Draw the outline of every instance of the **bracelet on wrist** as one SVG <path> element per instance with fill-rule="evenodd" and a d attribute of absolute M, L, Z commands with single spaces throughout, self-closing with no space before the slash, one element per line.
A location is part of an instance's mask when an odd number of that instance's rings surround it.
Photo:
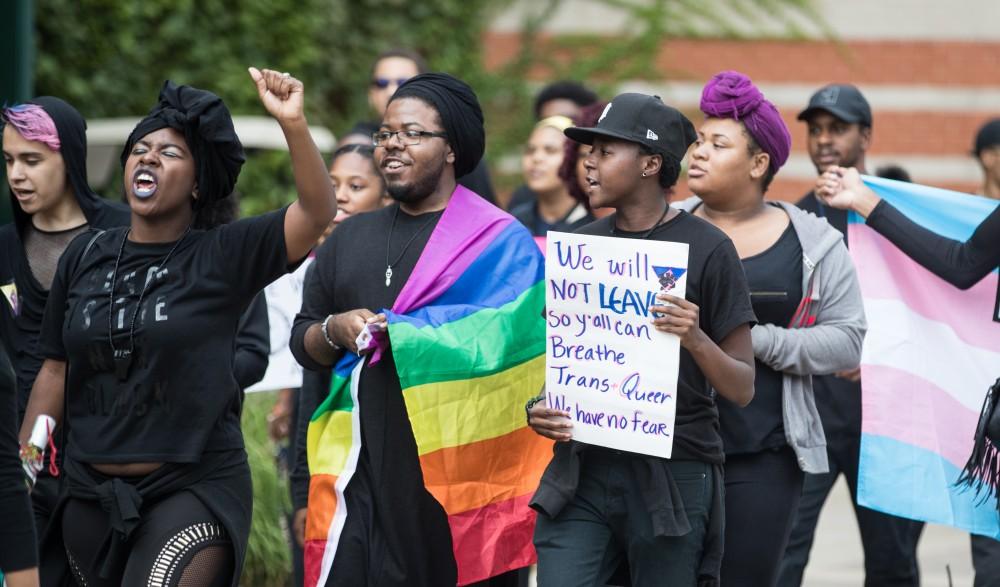
<path fill-rule="evenodd" d="M 543 393 L 539 395 L 530 399 L 526 402 L 525 407 L 526 418 L 530 423 L 530 410 L 537 404 L 545 400 L 545 395 Z"/>
<path fill-rule="evenodd" d="M 334 342 L 330 336 L 328 330 L 328 325 L 330 321 L 334 316 L 332 313 L 323 320 L 321 324 L 321 328 L 322 334 L 324 339 L 331 349 L 335 350 L 339 350 L 341 347 Z"/>

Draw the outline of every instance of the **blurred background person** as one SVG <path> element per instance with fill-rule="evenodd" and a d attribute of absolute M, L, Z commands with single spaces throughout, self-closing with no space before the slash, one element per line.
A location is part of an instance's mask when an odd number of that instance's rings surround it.
<path fill-rule="evenodd" d="M 568 140 L 562 132 L 574 124 L 570 117 L 555 115 L 543 119 L 536 124 L 524 148 L 522 156 L 522 171 L 526 185 L 536 196 L 535 202 L 527 202 L 511 210 L 511 214 L 519 221 L 525 225 L 544 249 L 544 238 L 549 230 L 571 232 L 593 221 L 594 217 L 589 212 L 587 206 L 569 194 L 569 185 L 558 175 L 566 152 L 565 145 Z M 575 176 L 569 183 L 576 183 Z"/>
<path fill-rule="evenodd" d="M 979 163 L 983 173 L 983 182 L 979 194 L 992 199 L 1000 199 L 1000 118 L 995 118 L 983 125 L 977 133 L 974 143 L 973 154 Z"/>
<path fill-rule="evenodd" d="M 916 556 L 917 542 L 923 527 L 922 523 L 894 516 L 857 505 L 857 494 L 862 420 L 860 371 L 860 367 L 838 373 L 813 377 L 814 395 L 826 438 L 830 470 L 825 473 L 806 475 L 794 526 L 784 556 L 778 583 L 781 587 L 796 587 L 801 584 L 812 546 L 820 513 L 839 476 L 843 474 L 850 492 L 864 552 L 866 583 L 870 587 L 919 585 L 919 575 Z M 819 176 L 831 166 L 851 166 L 865 171 L 867 151 L 871 148 L 873 119 L 869 103 L 858 87 L 848 84 L 831 84 L 817 90 L 796 118 L 806 124 L 807 152 Z M 846 211 L 827 207 L 810 191 L 798 203 L 798 207 L 824 218 L 841 233 L 848 248 Z"/>
<path fill-rule="evenodd" d="M 597 94 L 580 82 L 572 80 L 562 80 L 550 83 L 542 88 L 536 96 L 533 107 L 534 118 L 539 121 L 549 117 L 559 115 L 574 119 L 587 107 L 599 101 Z M 514 190 L 507 205 L 508 210 L 513 211 L 526 203 L 533 202 L 537 196 L 527 184 L 523 184 Z"/>
<path fill-rule="evenodd" d="M 271 415 L 269 431 L 274 441 L 289 439 L 291 455 L 289 477 L 293 512 L 289 526 L 292 534 L 293 568 L 296 586 L 303 584 L 303 553 L 310 478 L 306 452 L 306 435 L 309 421 L 318 406 L 329 393 L 331 369 L 315 370 L 304 369 L 302 387 L 298 390 L 282 390 Z M 376 167 L 373 147 L 369 145 L 349 144 L 339 147 L 333 154 L 330 161 L 329 174 L 334 187 L 338 204 L 338 213 L 320 240 L 320 244 L 347 218 L 383 207 L 391 201 L 386 190 L 384 179 Z M 313 266 L 307 269 L 305 280 L 307 287 L 313 278 Z"/>
<path fill-rule="evenodd" d="M 397 48 L 379 53 L 372 65 L 368 91 L 368 100 L 374 119 L 356 123 L 340 142 L 338 146 L 355 143 L 361 144 L 361 137 L 367 135 L 366 144 L 372 145 L 372 135 L 377 131 L 388 102 L 399 86 L 414 76 L 428 71 L 427 61 L 418 53 L 408 49 Z M 458 183 L 473 191 L 491 203 L 496 203 L 496 196 L 485 159 L 481 159 L 472 171 L 458 179 Z"/>
<path fill-rule="evenodd" d="M 613 212 L 612 208 L 592 208 L 588 197 L 589 187 L 587 180 L 587 171 L 584 163 L 591 149 L 590 145 L 579 143 L 567 137 L 564 147 L 564 155 L 562 163 L 559 169 L 559 175 L 567 187 L 569 194 L 578 201 L 584 204 L 595 218 L 603 217 Z M 580 109 L 579 113 L 573 118 L 574 126 L 587 128 L 596 126 L 601 114 L 604 110 L 608 103 L 603 101 L 599 101 Z M 664 188 L 669 193 L 673 188 Z"/>
<path fill-rule="evenodd" d="M 0 518 L 3 522 L 0 526 L 0 580 L 6 580 L 7 587 L 34 587 L 39 584 L 37 542 L 31 506 L 18 453 L 17 428 L 17 391 L 16 378 L 4 343 L 0 340 Z"/>

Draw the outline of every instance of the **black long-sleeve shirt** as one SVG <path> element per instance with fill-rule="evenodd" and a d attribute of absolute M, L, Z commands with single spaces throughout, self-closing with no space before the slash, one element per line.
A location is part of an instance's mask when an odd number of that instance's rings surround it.
<path fill-rule="evenodd" d="M 37 565 L 36 538 L 31 507 L 18 454 L 17 434 L 19 421 L 17 413 L 17 387 L 14 373 L 4 346 L 0 342 L 0 517 L 3 521 L 0 525 L 0 569 L 7 571 L 23 570 Z"/>
<path fill-rule="evenodd" d="M 234 375 L 241 389 L 245 389 L 262 380 L 266 372 L 269 363 L 270 345 L 270 331 L 265 293 L 260 291 L 240 318 L 235 344 L 234 367 Z"/>
<path fill-rule="evenodd" d="M 962 289 L 970 288 L 1000 265 L 1000 207 L 996 208 L 976 229 L 972 236 L 964 243 L 937 234 L 915 223 L 883 199 L 874 209 L 867 219 L 867 224 L 889 240 L 915 261 L 946 281 Z M 998 287 L 997 307 L 994 311 L 994 320 L 1000 320 L 1000 287 Z"/>

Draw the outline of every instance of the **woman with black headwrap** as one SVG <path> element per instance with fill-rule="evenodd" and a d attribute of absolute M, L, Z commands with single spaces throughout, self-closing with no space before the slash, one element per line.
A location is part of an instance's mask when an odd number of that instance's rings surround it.
<path fill-rule="evenodd" d="M 233 369 L 234 338 L 240 316 L 262 287 L 302 261 L 335 213 L 336 204 L 322 158 L 313 143 L 303 114 L 302 83 L 286 74 L 250 69 L 262 102 L 279 123 L 289 145 L 299 199 L 282 210 L 208 230 L 191 228 L 210 204 L 231 194 L 243 161 L 243 151 L 225 104 L 213 93 L 165 82 L 157 105 L 130 135 L 122 154 L 125 190 L 131 211 L 130 227 L 83 234 L 71 243 L 56 270 L 38 347 L 45 360 L 34 386 L 22 431 L 22 443 L 38 413 L 66 419 L 65 493 L 43 542 L 41 573 L 44 585 L 63 581 L 69 569 L 80 585 L 238 585 L 250 525 L 252 491 L 240 425 L 240 391 Z"/>

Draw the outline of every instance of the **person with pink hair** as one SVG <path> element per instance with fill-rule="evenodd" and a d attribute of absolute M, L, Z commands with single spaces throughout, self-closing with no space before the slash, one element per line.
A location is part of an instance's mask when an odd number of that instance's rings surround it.
<path fill-rule="evenodd" d="M 0 342 L 6 350 L 14 376 L 10 400 L 11 417 L 5 420 L 12 425 L 23 418 L 32 384 L 43 363 L 37 346 L 44 310 L 59 259 L 71 240 L 89 227 L 104 229 L 126 224 L 129 218 L 127 207 L 98 197 L 89 186 L 86 173 L 86 123 L 75 107 L 58 98 L 42 96 L 25 103 L 1 109 L 3 155 L 11 197 L 14 222 L 0 227 L 0 320 Z M 24 510 L 24 519 L 0 505 L 10 543 L 0 538 L 0 568 L 9 571 L 35 564 L 36 534 L 39 538 L 45 530 L 57 497 L 58 481 L 50 472 L 59 470 L 55 452 L 50 450 L 47 456 L 52 461 L 37 471 L 31 498 L 34 509 L 34 524 L 31 519 L 31 510 Z M 21 467 L 17 466 L 17 483 L 4 482 L 0 502 L 8 498 L 20 501 L 23 488 Z M 50 435 L 53 447 L 57 447 L 60 434 Z M 35 462 L 40 466 L 44 458 L 41 452 Z M 16 439 L 16 427 L 9 431 Z"/>
<path fill-rule="evenodd" d="M 751 301 L 758 323 L 751 331 L 755 361 L 754 400 L 745 408 L 720 397 L 718 401 L 721 431 L 725 454 L 725 544 L 721 575 L 723 585 L 774 586 L 801 494 L 805 472 L 820 473 L 828 469 L 825 436 L 813 396 L 812 377 L 857 367 L 866 326 L 858 281 L 841 234 L 824 220 L 787 203 L 764 200 L 768 185 L 789 156 L 791 137 L 777 109 L 745 75 L 727 70 L 713 77 L 704 88 L 700 106 L 706 117 L 699 129 L 688 173 L 688 187 L 697 195 L 675 205 L 717 226 L 733 240 L 750 287 Z"/>

